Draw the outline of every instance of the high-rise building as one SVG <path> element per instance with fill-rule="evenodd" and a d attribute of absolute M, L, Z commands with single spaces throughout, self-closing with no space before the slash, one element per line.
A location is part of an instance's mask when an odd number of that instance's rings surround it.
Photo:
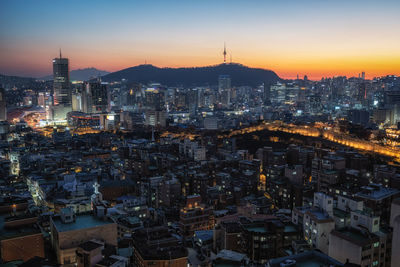
<path fill-rule="evenodd" d="M 145 90 L 145 101 L 146 105 L 145 120 L 145 125 L 155 127 L 165 127 L 166 125 L 167 113 L 165 109 L 165 91 L 159 88 L 149 88 Z"/>
<path fill-rule="evenodd" d="M 5 89 L 1 88 L 0 89 L 0 121 L 4 121 L 7 120 L 7 113 L 6 104 L 5 93 Z"/>
<path fill-rule="evenodd" d="M 218 86 L 218 91 L 221 95 L 221 92 L 225 90 L 229 90 L 231 87 L 231 79 L 229 75 L 220 75 L 218 81 L 219 88 Z"/>
<path fill-rule="evenodd" d="M 44 92 L 40 92 L 38 93 L 37 102 L 38 106 L 43 107 L 47 106 L 46 105 L 45 100 L 45 94 Z"/>
<path fill-rule="evenodd" d="M 53 58 L 53 75 L 54 81 L 53 79 L 54 100 L 54 105 L 71 105 L 71 93 L 69 77 L 69 62 L 67 58 L 62 58 L 61 52 L 60 50 L 60 54 L 59 58 Z"/>
<path fill-rule="evenodd" d="M 165 91 L 159 88 L 149 88 L 145 90 L 145 100 L 147 109 L 161 111 L 159 110 L 164 110 L 165 102 Z"/>
<path fill-rule="evenodd" d="M 146 126 L 159 127 L 165 127 L 166 125 L 166 120 L 167 116 L 166 111 L 160 110 L 146 110 L 145 115 L 145 124 Z"/>
<path fill-rule="evenodd" d="M 102 113 L 106 112 L 109 104 L 108 98 L 109 99 L 108 95 L 107 84 L 99 81 L 94 82 L 86 82 L 83 89 L 82 96 L 82 108 L 83 112 L 88 113 Z"/>
<path fill-rule="evenodd" d="M 231 99 L 231 79 L 229 75 L 220 75 L 218 81 L 218 92 L 220 97 L 220 101 L 223 105 L 228 106 L 230 105 Z"/>

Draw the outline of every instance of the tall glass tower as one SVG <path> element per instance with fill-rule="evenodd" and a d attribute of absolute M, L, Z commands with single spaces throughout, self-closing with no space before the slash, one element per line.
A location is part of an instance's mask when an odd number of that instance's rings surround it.
<path fill-rule="evenodd" d="M 54 101 L 54 105 L 71 105 L 72 100 L 71 93 L 69 77 L 69 62 L 67 58 L 62 58 L 60 49 L 60 57 L 53 59 L 53 75 L 54 81 L 53 79 Z"/>

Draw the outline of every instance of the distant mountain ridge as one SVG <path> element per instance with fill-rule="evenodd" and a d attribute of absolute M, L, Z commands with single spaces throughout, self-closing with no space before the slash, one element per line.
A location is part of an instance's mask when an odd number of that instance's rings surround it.
<path fill-rule="evenodd" d="M 93 67 L 89 68 L 87 68 L 74 70 L 70 71 L 70 80 L 73 81 L 86 81 L 97 77 L 102 76 L 109 74 L 109 72 L 97 69 Z M 49 75 L 41 78 L 39 79 L 47 80 L 51 80 L 53 79 L 53 75 Z"/>
<path fill-rule="evenodd" d="M 230 75 L 232 86 L 257 86 L 263 83 L 271 84 L 282 80 L 274 71 L 258 68 L 251 68 L 240 64 L 232 63 L 212 66 L 185 68 L 161 68 L 151 65 L 140 65 L 128 68 L 108 74 L 102 77 L 102 81 L 108 82 L 115 81 L 121 81 L 122 79 L 126 79 L 130 82 L 146 83 L 153 82 L 158 82 L 164 85 L 171 86 L 202 86 L 218 84 L 218 75 Z"/>
<path fill-rule="evenodd" d="M 0 87 L 14 87 L 12 86 L 22 87 L 27 86 L 35 82 L 37 80 L 34 78 L 26 77 L 12 76 L 0 74 Z"/>

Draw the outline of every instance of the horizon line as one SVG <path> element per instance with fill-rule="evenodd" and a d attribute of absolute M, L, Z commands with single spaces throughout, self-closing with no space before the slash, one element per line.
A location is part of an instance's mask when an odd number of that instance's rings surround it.
<path fill-rule="evenodd" d="M 107 74 L 100 76 L 102 77 L 109 74 L 136 67 L 145 66 L 152 66 L 161 69 L 182 69 L 199 68 L 214 67 L 224 65 L 239 65 L 248 68 L 255 69 L 259 69 L 274 72 L 280 79 L 285 80 L 297 80 L 297 77 L 289 78 L 283 78 L 274 70 L 262 67 L 255 67 L 236 62 L 223 62 L 219 63 L 201 66 L 186 66 L 178 67 L 158 66 L 151 63 L 145 63 L 119 69 L 115 71 L 111 71 L 103 69 L 99 69 L 95 66 L 79 67 L 69 71 L 76 71 L 80 70 L 93 69 L 100 71 L 108 72 Z M 349 78 L 359 78 L 355 75 L 334 75 L 332 76 L 321 76 L 317 79 L 308 77 L 308 80 L 317 81 L 328 78 L 344 77 Z M 52 74 L 48 74 L 43 76 L 30 76 L 12 75 L 0 73 L 2 75 L 12 77 L 29 78 L 39 80 L 43 80 L 40 78 L 46 78 L 44 77 L 52 76 Z M 365 80 L 373 80 L 377 78 L 381 78 L 389 76 L 394 76 L 398 78 L 399 74 L 387 74 L 379 76 L 375 76 L 372 78 L 365 78 Z M 304 79 L 299 78 L 300 81 Z M 363 71 L 358 72 L 361 74 Z M 306 73 L 304 76 L 308 76 Z M 67 58 L 69 57 L 64 57 Z"/>

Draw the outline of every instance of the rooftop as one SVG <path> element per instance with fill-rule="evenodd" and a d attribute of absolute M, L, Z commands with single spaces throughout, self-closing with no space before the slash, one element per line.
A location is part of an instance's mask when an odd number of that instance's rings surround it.
<path fill-rule="evenodd" d="M 353 228 L 346 228 L 338 230 L 334 230 L 330 233 L 347 241 L 360 246 L 364 246 L 379 240 L 378 236 L 375 235 L 371 233 L 365 233 Z"/>
<path fill-rule="evenodd" d="M 98 248 L 104 246 L 101 244 L 96 242 L 90 241 L 88 241 L 80 245 L 79 246 L 79 247 L 86 251 L 91 251 Z"/>
<path fill-rule="evenodd" d="M 341 218 L 350 218 L 350 213 L 348 212 L 346 212 L 336 208 L 333 208 L 333 212 L 334 216 Z"/>
<path fill-rule="evenodd" d="M 355 194 L 358 197 L 373 200 L 381 200 L 390 197 L 399 193 L 400 191 L 396 189 L 392 188 L 388 188 L 381 185 L 373 184 L 368 185 L 370 186 L 363 186 L 361 191 Z"/>
<path fill-rule="evenodd" d="M 316 219 L 320 221 L 325 220 L 331 220 L 329 217 L 329 215 L 322 211 L 322 210 L 311 207 L 296 207 L 296 209 L 300 212 L 304 214 L 308 213 L 310 216 L 314 216 Z"/>
<path fill-rule="evenodd" d="M 289 233 L 298 232 L 298 231 L 294 225 L 285 225 L 284 227 L 284 231 L 285 233 Z"/>
<path fill-rule="evenodd" d="M 212 240 L 213 238 L 213 230 L 198 230 L 200 231 L 195 231 L 195 237 L 196 237 L 200 240 L 205 241 Z"/>
<path fill-rule="evenodd" d="M 86 214 L 84 215 L 77 215 L 75 221 L 71 223 L 62 223 L 60 217 L 53 217 L 53 221 L 56 228 L 59 232 L 73 231 L 88 228 L 92 228 L 109 224 L 114 223 L 106 220 L 103 220 L 92 215 Z"/>
<path fill-rule="evenodd" d="M 223 249 L 216 255 L 216 259 L 222 259 L 231 261 L 236 262 L 240 262 L 248 257 L 244 254 L 230 250 Z M 219 264 L 218 266 L 220 266 Z"/>
<path fill-rule="evenodd" d="M 344 266 L 344 265 L 332 258 L 327 255 L 320 252 L 314 251 L 308 251 L 306 252 L 305 252 L 288 256 L 269 260 L 269 266 L 272 267 L 280 267 L 283 262 L 292 260 L 296 261 L 296 267 L 309 267 L 332 266 Z"/>
<path fill-rule="evenodd" d="M 264 228 L 266 227 L 258 226 L 251 226 L 249 227 L 245 227 L 246 230 L 250 232 L 265 233 L 268 231 Z"/>
<path fill-rule="evenodd" d="M 16 220 L 17 218 L 18 217 L 6 217 L 9 215 L 4 215 L 0 216 L 0 240 L 10 239 L 13 238 L 30 235 L 41 233 L 40 229 L 33 224 L 32 223 L 21 225 L 17 227 L 5 227 L 5 222 L 7 221 Z M 24 220 L 24 219 L 28 219 L 31 217 L 27 217 L 23 218 L 18 218 Z"/>

